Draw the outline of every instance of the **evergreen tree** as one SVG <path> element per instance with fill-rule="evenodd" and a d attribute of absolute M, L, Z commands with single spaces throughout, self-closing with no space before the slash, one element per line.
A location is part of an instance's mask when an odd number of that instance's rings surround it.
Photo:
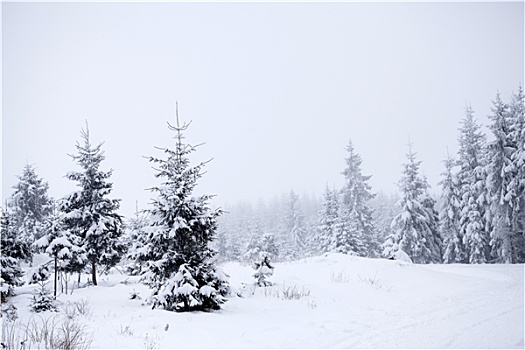
<path fill-rule="evenodd" d="M 370 202 L 370 206 L 373 211 L 373 217 L 374 225 L 376 229 L 378 240 L 380 242 L 385 242 L 392 232 L 391 228 L 391 224 L 393 220 L 399 211 L 397 204 L 400 199 L 397 194 L 393 194 L 388 196 L 380 191 Z"/>
<path fill-rule="evenodd" d="M 38 284 L 40 287 L 40 289 L 35 290 L 30 306 L 32 311 L 37 313 L 45 311 L 58 311 L 56 300 L 56 286 L 55 289 L 55 296 L 51 295 L 50 291 L 47 290 L 46 286 L 48 283 L 47 281 L 50 275 L 48 264 L 47 262 L 46 264 L 40 265 L 37 270 L 32 275 L 30 280 L 30 284 Z"/>
<path fill-rule="evenodd" d="M 241 243 L 234 237 L 236 236 L 229 235 L 227 239 L 227 250 L 226 248 L 227 256 L 227 261 L 240 261 L 242 260 Z"/>
<path fill-rule="evenodd" d="M 86 258 L 85 253 L 80 245 L 81 243 L 79 237 L 70 233 L 65 226 L 61 213 L 56 211 L 49 216 L 44 225 L 44 230 L 45 234 L 33 244 L 37 250 L 46 252 L 53 260 L 54 276 L 54 298 L 57 294 L 58 284 L 58 278 L 59 272 L 78 272 L 77 265 L 82 265 Z"/>
<path fill-rule="evenodd" d="M 271 260 L 273 260 L 277 258 L 279 254 L 279 251 L 273 234 L 268 233 L 263 235 L 261 243 L 261 253 L 266 256 Z"/>
<path fill-rule="evenodd" d="M 33 165 L 26 165 L 23 170 L 22 175 L 18 176 L 19 182 L 13 187 L 15 191 L 11 197 L 10 204 L 12 207 L 14 225 L 19 232 L 21 238 L 25 240 L 30 244 L 36 239 L 40 238 L 42 234 L 42 225 L 46 218 L 51 213 L 52 201 L 48 196 L 47 192 L 49 187 L 48 183 L 43 181 L 36 173 Z"/>
<path fill-rule="evenodd" d="M 163 180 L 162 184 L 151 189 L 158 196 L 152 201 L 153 208 L 149 210 L 150 218 L 149 226 L 145 228 L 148 235 L 147 243 L 143 250 L 142 257 L 147 263 L 142 281 L 153 290 L 150 300 L 154 308 L 161 306 L 167 310 L 184 311 L 217 309 L 226 301 L 225 297 L 229 291 L 227 276 L 211 261 L 216 253 L 208 246 L 215 238 L 217 227 L 217 217 L 221 214 L 220 210 L 210 210 L 208 202 L 212 196 L 206 195 L 196 197 L 192 195 L 198 179 L 202 176 L 202 169 L 205 163 L 192 167 L 187 156 L 195 151 L 195 147 L 183 142 L 183 134 L 189 124 L 180 125 L 177 116 L 177 126 L 172 126 L 168 123 L 169 129 L 176 132 L 175 150 L 162 148 L 168 159 L 150 157 L 150 162 L 157 165 L 155 176 Z"/>
<path fill-rule="evenodd" d="M 304 216 L 301 208 L 299 204 L 299 198 L 292 189 L 290 193 L 290 210 L 292 214 L 292 224 L 293 222 L 291 233 L 296 251 L 300 256 L 304 255 L 307 243 L 306 241 L 307 237 L 307 232 L 305 227 Z"/>
<path fill-rule="evenodd" d="M 343 172 L 345 179 L 345 184 L 341 192 L 341 200 L 339 219 L 336 233 L 335 250 L 344 253 L 351 253 L 363 256 L 376 256 L 379 247 L 372 218 L 372 211 L 366 203 L 375 196 L 371 192 L 371 188 L 368 182 L 371 177 L 363 175 L 361 169 L 362 159 L 355 151 L 351 140 L 346 148 L 348 152 L 348 158 L 346 158 L 346 168 Z"/>
<path fill-rule="evenodd" d="M 443 245 L 444 251 L 443 259 L 445 263 L 464 263 L 468 262 L 459 226 L 460 214 L 460 201 L 458 183 L 457 178 L 453 172 L 454 165 L 456 164 L 455 160 L 449 157 L 444 162 L 445 166 L 445 170 L 442 174 L 444 178 L 440 182 L 442 189 L 442 199 L 439 218 L 440 231 L 444 239 Z"/>
<path fill-rule="evenodd" d="M 219 229 L 217 232 L 214 248 L 216 251 L 217 255 L 217 262 L 221 263 L 229 260 L 227 236 L 226 232 L 223 230 Z"/>
<path fill-rule="evenodd" d="M 331 190 L 327 185 L 323 198 L 323 208 L 319 214 L 318 236 L 315 238 L 318 245 L 319 253 L 323 253 L 331 251 L 335 248 L 335 228 L 338 221 L 339 209 L 339 205 L 338 194 L 336 190 Z"/>
<path fill-rule="evenodd" d="M 304 257 L 307 244 L 307 233 L 304 221 L 304 217 L 299 201 L 299 196 L 291 189 L 287 199 L 282 199 L 286 204 L 286 209 L 284 219 L 284 230 L 282 237 L 281 236 L 283 248 L 281 252 L 284 258 L 291 260 L 295 260 L 299 258 Z"/>
<path fill-rule="evenodd" d="M 244 259 L 247 262 L 252 263 L 260 258 L 260 254 L 262 251 L 262 244 L 263 232 L 259 220 L 255 219 L 252 223 L 249 232 L 250 239 L 249 240 L 245 250 Z"/>
<path fill-rule="evenodd" d="M 485 184 L 486 180 L 485 164 L 486 160 L 485 143 L 485 135 L 480 131 L 480 127 L 474 119 L 474 113 L 471 107 L 467 107 L 466 112 L 466 117 L 462 120 L 462 124 L 459 141 L 460 145 L 458 164 L 459 168 L 458 177 L 460 189 L 461 203 L 460 231 L 470 263 L 483 263 L 487 261 L 490 255 L 489 238 L 489 214 L 486 188 Z"/>
<path fill-rule="evenodd" d="M 426 216 L 425 218 L 428 226 L 428 230 L 424 231 L 423 234 L 424 243 L 426 244 L 430 252 L 430 257 L 428 260 L 433 263 L 441 263 L 443 255 L 442 249 L 443 245 L 443 240 L 440 232 L 439 231 L 439 213 L 435 209 L 436 201 L 426 190 L 423 194 L 421 201 Z"/>
<path fill-rule="evenodd" d="M 499 92 L 493 102 L 492 113 L 489 117 L 492 121 L 490 128 L 495 138 L 487 147 L 488 152 L 487 171 L 487 183 L 492 222 L 490 234 L 490 244 L 492 248 L 492 254 L 496 261 L 507 262 L 512 262 L 511 226 L 513 211 L 510 202 L 513 195 L 509 186 L 516 174 L 512 166 L 511 156 L 515 151 L 516 145 L 512 142 L 510 132 L 511 122 L 509 119 L 508 106 L 502 101 Z"/>
<path fill-rule="evenodd" d="M 71 172 L 66 175 L 68 179 L 76 181 L 80 189 L 63 199 L 60 203 L 60 210 L 64 212 L 64 221 L 67 229 L 80 238 L 87 260 L 83 263 L 90 266 L 93 285 L 97 285 L 97 264 L 108 268 L 116 265 L 125 251 L 125 246 L 120 240 L 123 233 L 121 216 L 116 213 L 120 205 L 120 200 L 106 198 L 112 192 L 112 183 L 107 181 L 112 174 L 112 170 L 106 172 L 99 169 L 101 162 L 106 158 L 101 148 L 102 143 L 94 147 L 90 144 L 89 131 L 86 124 L 86 130 L 81 129 L 81 136 L 84 141 L 83 145 L 77 142 L 76 146 L 78 155 L 70 155 L 83 169 L 79 172 Z"/>
<path fill-rule="evenodd" d="M 14 295 L 14 287 L 19 286 L 23 284 L 21 278 L 23 275 L 23 271 L 19 266 L 19 262 L 28 256 L 30 248 L 26 241 L 20 240 L 12 221 L 11 213 L 5 208 L 2 211 L 2 215 L 0 224 L 1 228 L 0 236 L 1 240 L 1 247 L 2 251 L 0 255 L 1 274 L 0 275 L 0 298 L 1 302 L 5 302 L 7 298 Z"/>
<path fill-rule="evenodd" d="M 384 249 L 383 254 L 387 257 L 393 257 L 400 249 L 404 252 L 411 258 L 414 263 L 429 263 L 441 261 L 441 252 L 439 244 L 441 240 L 437 231 L 436 214 L 433 208 L 434 204 L 427 192 L 429 186 L 425 178 L 419 176 L 419 168 L 422 161 L 416 161 L 416 155 L 412 150 L 412 145 L 409 143 L 409 152 L 406 154 L 408 162 L 403 165 L 403 176 L 399 184 L 402 195 L 399 205 L 401 208 L 401 212 L 394 219 L 392 223 L 392 233 L 384 244 Z"/>
<path fill-rule="evenodd" d="M 141 275 L 145 261 L 141 260 L 142 251 L 146 245 L 148 237 L 147 233 L 145 232 L 145 228 L 148 224 L 146 213 L 136 210 L 135 217 L 129 218 L 125 228 L 124 242 L 127 248 L 127 256 L 126 254 L 127 264 L 126 269 L 130 275 Z"/>
<path fill-rule="evenodd" d="M 508 201 L 512 209 L 512 213 L 510 222 L 511 230 L 511 261 L 515 263 L 525 263 L 525 95 L 522 87 L 520 86 L 517 93 L 513 93 L 509 106 L 510 132 L 510 136 L 511 142 L 514 146 L 514 151 L 511 155 L 511 168 L 514 175 L 508 185 L 507 192 L 509 196 Z"/>
<path fill-rule="evenodd" d="M 264 256 L 260 262 L 256 262 L 254 265 L 255 272 L 253 276 L 256 280 L 258 286 L 263 287 L 270 286 L 273 284 L 265 279 L 273 275 L 274 269 L 269 260 L 268 256 Z"/>

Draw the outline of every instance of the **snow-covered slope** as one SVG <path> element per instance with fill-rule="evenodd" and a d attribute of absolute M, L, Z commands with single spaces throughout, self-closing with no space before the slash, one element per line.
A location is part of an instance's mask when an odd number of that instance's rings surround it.
<path fill-rule="evenodd" d="M 99 286 L 77 289 L 70 295 L 59 295 L 64 307 L 68 301 L 88 300 L 91 314 L 75 316 L 93 335 L 92 348 L 524 348 L 524 265 L 414 265 L 397 261 L 365 259 L 338 254 L 328 254 L 295 262 L 275 264 L 275 273 L 270 279 L 275 285 L 264 288 L 253 288 L 253 268 L 235 263 L 224 264 L 224 269 L 231 277 L 231 285 L 241 297 L 232 296 L 219 312 L 207 313 L 177 313 L 151 309 L 143 300 L 149 293 L 146 287 L 136 283 L 137 278 L 124 276 L 116 272 L 102 278 Z M 28 310 L 30 294 L 21 294 L 12 299 L 22 320 L 26 320 L 32 315 Z M 142 300 L 129 300 L 132 291 L 139 292 Z M 18 289 L 18 293 L 28 293 L 31 289 L 26 286 Z M 39 316 L 48 317 L 54 313 L 46 312 Z"/>

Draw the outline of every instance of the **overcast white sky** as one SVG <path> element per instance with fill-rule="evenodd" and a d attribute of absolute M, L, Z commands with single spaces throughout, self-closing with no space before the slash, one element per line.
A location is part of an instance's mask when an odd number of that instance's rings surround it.
<path fill-rule="evenodd" d="M 459 124 L 467 102 L 471 104 L 479 121 L 486 125 L 492 99 L 498 90 L 506 101 L 524 80 L 524 2 L 500 3 L 2 3 L 2 98 L 2 199 L 10 196 L 25 163 L 34 164 L 39 175 L 49 182 L 51 196 L 59 198 L 75 189 L 74 183 L 62 177 L 69 171 L 80 169 L 66 153 L 74 153 L 84 120 L 88 120 L 93 143 L 105 141 L 106 160 L 102 165 L 103 171 L 113 167 L 114 198 L 122 198 L 122 215 L 134 213 L 136 199 L 144 209 L 152 196 L 145 189 L 155 183 L 154 173 L 144 156 L 160 154 L 153 147 L 174 144 L 165 122 L 175 120 L 175 100 L 182 120 L 193 121 L 186 138 L 194 145 L 205 141 L 193 158 L 197 161 L 213 158 L 198 188 L 202 192 L 216 194 L 216 204 L 234 203 L 242 199 L 267 199 L 290 189 L 321 195 L 326 185 L 342 186 L 346 144 L 351 139 L 363 160 L 363 172 L 373 176 L 370 181 L 374 191 L 394 192 L 410 137 L 434 192 L 447 150 L 456 153 Z"/>

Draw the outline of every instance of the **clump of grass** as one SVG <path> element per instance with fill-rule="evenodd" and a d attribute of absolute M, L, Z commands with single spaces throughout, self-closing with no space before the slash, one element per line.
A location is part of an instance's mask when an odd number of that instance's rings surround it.
<path fill-rule="evenodd" d="M 358 278 L 363 282 L 369 284 L 373 287 L 379 290 L 383 289 L 389 292 L 393 289 L 393 286 L 385 286 L 381 283 L 379 278 L 377 278 L 377 270 L 373 277 L 366 277 L 364 278 L 359 275 L 358 274 Z"/>
<path fill-rule="evenodd" d="M 332 271 L 331 274 L 331 282 L 336 283 L 347 283 L 350 281 L 350 277 L 346 272 L 344 269 L 337 273 L 336 273 Z"/>
<path fill-rule="evenodd" d="M 78 350 L 90 349 L 92 341 L 92 334 L 87 333 L 86 326 L 66 317 L 64 320 L 60 320 L 56 315 L 48 318 L 36 317 L 31 317 L 25 325 L 21 322 L 6 322 L 2 327 L 2 348 L 7 349 L 31 349 L 35 348 L 42 349 L 80 349 Z"/>
<path fill-rule="evenodd" d="M 92 309 L 90 305 L 88 300 L 84 299 L 81 299 L 76 301 L 67 303 L 63 310 L 65 314 L 68 319 L 73 319 L 78 316 L 80 315 L 86 317 L 90 317 L 92 314 Z"/>
<path fill-rule="evenodd" d="M 288 287 L 284 286 L 281 288 L 271 287 L 273 288 L 264 288 L 263 293 L 265 297 L 274 297 L 285 300 L 298 300 L 302 298 L 310 296 L 310 290 L 304 286 L 300 288 L 296 286 L 298 285 L 288 286 Z"/>

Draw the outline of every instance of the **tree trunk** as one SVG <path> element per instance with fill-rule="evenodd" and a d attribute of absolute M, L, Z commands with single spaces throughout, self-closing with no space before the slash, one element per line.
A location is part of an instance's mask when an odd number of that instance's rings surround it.
<path fill-rule="evenodd" d="M 96 263 L 92 262 L 92 277 L 93 285 L 97 286 L 96 271 Z"/>
<path fill-rule="evenodd" d="M 56 300 L 57 291 L 58 277 L 57 260 L 58 260 L 57 256 L 55 256 L 54 265 L 54 297 Z"/>

